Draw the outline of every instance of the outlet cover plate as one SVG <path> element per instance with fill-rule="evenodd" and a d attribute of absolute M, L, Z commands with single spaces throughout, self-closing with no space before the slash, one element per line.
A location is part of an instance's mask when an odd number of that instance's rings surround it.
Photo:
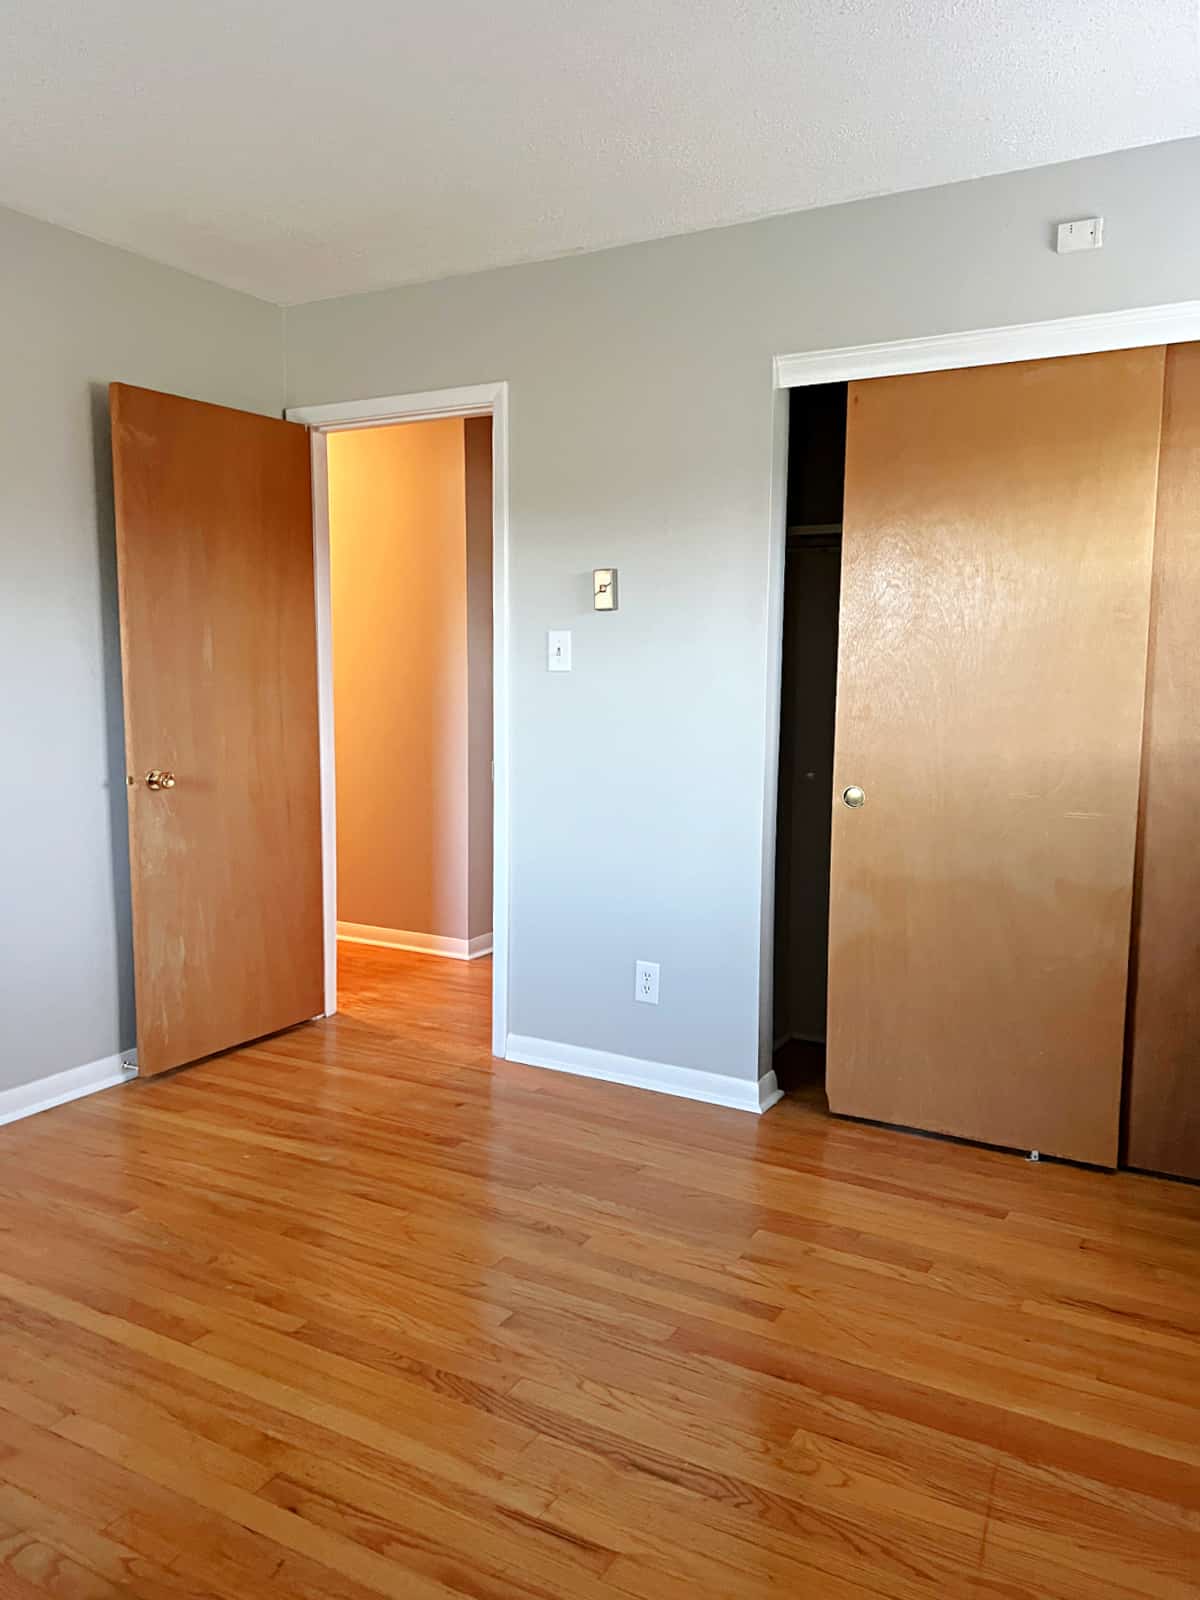
<path fill-rule="evenodd" d="M 659 1001 L 660 963 L 638 960 L 635 965 L 635 1000 L 641 1003 L 657 1005 Z"/>

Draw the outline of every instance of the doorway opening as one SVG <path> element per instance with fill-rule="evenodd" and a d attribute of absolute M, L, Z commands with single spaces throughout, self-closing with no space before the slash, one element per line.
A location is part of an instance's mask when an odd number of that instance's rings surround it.
<path fill-rule="evenodd" d="M 435 961 L 479 962 L 481 969 L 448 984 L 442 972 L 431 995 L 447 995 L 487 1040 L 486 1006 L 493 938 L 492 805 L 492 418 L 459 416 L 333 431 L 326 441 L 336 814 L 336 917 L 340 1003 L 395 1005 L 398 991 L 428 989 Z"/>
<path fill-rule="evenodd" d="M 846 425 L 847 384 L 833 383 L 790 390 L 786 556 L 785 560 L 775 892 L 774 985 L 774 1069 L 782 1088 L 819 1095 L 824 1085 L 830 884 L 830 852 Z"/>
<path fill-rule="evenodd" d="M 468 679 L 478 688 L 481 676 L 490 690 L 491 716 L 473 719 L 475 774 L 484 769 L 478 745 L 490 734 L 491 756 L 486 768 L 490 782 L 491 884 L 491 958 L 476 945 L 441 952 L 461 959 L 429 959 L 401 949 L 393 955 L 429 974 L 429 980 L 413 990 L 437 1007 L 431 1023 L 445 1023 L 451 1012 L 461 1009 L 468 974 L 473 1001 L 464 1009 L 473 1017 L 471 1047 L 486 1040 L 488 999 L 490 1003 L 490 1055 L 504 1057 L 507 1051 L 509 914 L 508 555 L 508 385 L 500 381 L 449 389 L 289 408 L 285 417 L 308 427 L 311 447 L 321 805 L 324 950 L 324 1015 L 338 1012 L 338 949 L 362 955 L 387 948 L 338 941 L 338 923 L 356 920 L 341 914 L 338 903 L 337 752 L 335 745 L 335 675 L 333 625 L 330 453 L 339 438 L 354 432 L 384 431 L 392 425 L 450 421 L 463 429 L 461 501 L 465 541 L 468 427 L 480 422 L 490 426 L 490 459 L 480 429 L 471 435 L 472 522 L 475 532 L 486 521 L 490 529 L 490 574 L 481 580 L 485 563 L 476 557 L 469 601 L 477 624 L 490 601 L 491 648 L 477 648 L 467 659 Z M 396 612 L 383 603 L 383 635 L 397 632 Z M 390 812 L 380 832 L 388 839 L 399 830 Z M 480 809 L 476 806 L 476 864 L 480 858 Z M 404 994 L 385 997 L 402 1004 Z"/>

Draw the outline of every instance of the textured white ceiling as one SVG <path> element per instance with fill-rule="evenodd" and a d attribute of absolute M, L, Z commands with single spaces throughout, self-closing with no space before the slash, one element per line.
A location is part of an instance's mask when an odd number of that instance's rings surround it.
<path fill-rule="evenodd" d="M 9 0 L 0 52 L 0 202 L 285 304 L 684 231 L 784 211 L 1083 156 L 1200 132 L 1200 65 L 1194 0 L 477 0 Z"/>

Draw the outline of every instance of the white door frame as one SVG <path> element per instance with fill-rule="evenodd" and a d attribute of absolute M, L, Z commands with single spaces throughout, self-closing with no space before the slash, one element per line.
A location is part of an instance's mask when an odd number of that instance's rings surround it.
<path fill-rule="evenodd" d="M 773 362 L 774 397 L 770 508 L 765 704 L 767 740 L 764 765 L 763 836 L 759 997 L 759 1075 L 771 1069 L 773 1054 L 774 918 L 778 767 L 781 709 L 781 682 L 787 489 L 789 390 L 793 387 L 1059 357 L 1200 340 L 1200 299 L 1154 306 L 779 356 Z"/>
<path fill-rule="evenodd" d="M 492 1054 L 505 1056 L 508 1026 L 510 858 L 508 418 L 508 383 L 494 383 L 339 403 L 289 408 L 285 418 L 310 428 L 312 455 L 314 564 L 319 701 L 318 712 L 322 830 L 325 975 L 325 1014 L 332 1015 L 337 1009 L 336 974 L 337 934 L 334 727 L 327 434 L 390 423 L 485 415 L 492 417 L 493 485 L 493 937 Z"/>

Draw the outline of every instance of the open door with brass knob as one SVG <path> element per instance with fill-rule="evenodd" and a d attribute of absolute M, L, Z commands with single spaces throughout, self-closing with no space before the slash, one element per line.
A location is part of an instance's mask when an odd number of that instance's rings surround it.
<path fill-rule="evenodd" d="M 115 383 L 111 400 L 126 746 L 139 1071 L 158 1073 L 307 1019 L 324 1010 L 315 632 L 310 456 L 307 429 L 295 424 Z"/>

